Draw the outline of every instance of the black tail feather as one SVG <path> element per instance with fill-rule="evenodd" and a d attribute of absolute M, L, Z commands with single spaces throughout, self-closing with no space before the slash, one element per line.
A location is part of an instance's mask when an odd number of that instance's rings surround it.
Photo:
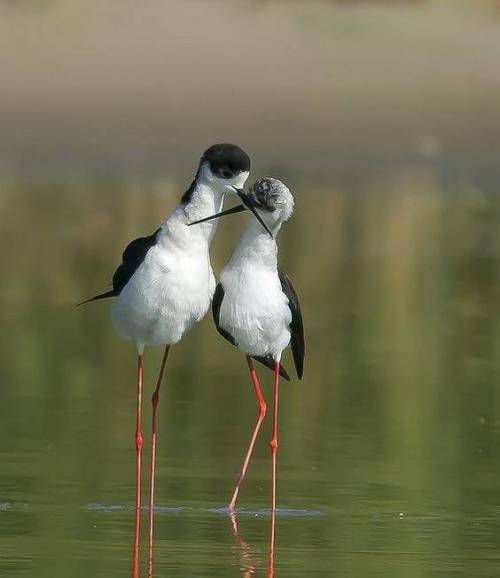
<path fill-rule="evenodd" d="M 274 359 L 270 356 L 265 357 L 263 356 L 253 356 L 253 359 L 267 367 L 272 370 L 274 369 Z M 283 365 L 280 362 L 280 376 L 287 381 L 291 381 L 289 375 Z"/>
<path fill-rule="evenodd" d="M 112 289 L 108 291 L 85 300 L 75 305 L 75 307 L 78 307 L 87 303 L 94 301 L 112 297 L 116 296 L 117 294 L 114 289 Z"/>

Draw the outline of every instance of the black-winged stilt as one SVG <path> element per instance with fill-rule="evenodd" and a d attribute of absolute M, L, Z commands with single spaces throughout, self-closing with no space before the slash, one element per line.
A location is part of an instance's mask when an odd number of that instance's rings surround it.
<path fill-rule="evenodd" d="M 85 301 L 85 303 L 110 297 L 117 297 L 112 309 L 112 323 L 122 336 L 135 342 L 137 353 L 137 399 L 135 440 L 136 454 L 135 517 L 132 569 L 132 578 L 139 578 L 140 515 L 141 501 L 142 455 L 143 440 L 141 423 L 143 380 L 143 353 L 146 345 L 166 345 L 152 401 L 152 426 L 150 470 L 148 576 L 153 574 L 153 532 L 155 469 L 159 392 L 169 351 L 196 322 L 201 320 L 208 310 L 216 285 L 209 257 L 209 247 L 215 231 L 217 221 L 190 228 L 188 223 L 205 217 L 221 210 L 225 193 L 235 193 L 242 197 L 242 188 L 250 171 L 250 159 L 242 149 L 232 144 L 217 144 L 207 149 L 201 158 L 195 178 L 172 213 L 152 235 L 133 240 L 123 252 L 121 264 L 114 273 L 112 289 Z M 263 219 L 252 209 L 257 218 Z"/>
<path fill-rule="evenodd" d="M 242 198 L 245 204 L 215 215 L 211 218 L 242 211 L 247 207 L 257 211 L 272 235 L 267 235 L 260 224 L 254 221 L 250 222 L 220 276 L 220 281 L 216 288 L 212 305 L 214 320 L 219 333 L 226 339 L 245 353 L 258 405 L 258 416 L 238 480 L 229 505 L 230 511 L 234 509 L 241 485 L 245 477 L 253 449 L 266 412 L 266 405 L 252 359 L 258 360 L 274 370 L 273 391 L 273 420 L 270 444 L 272 459 L 272 493 L 271 560 L 273 560 L 274 546 L 277 476 L 279 377 L 289 378 L 281 364 L 282 353 L 290 344 L 298 377 L 302 379 L 305 348 L 303 324 L 298 297 L 289 278 L 278 266 L 278 249 L 275 238 L 282 225 L 292 215 L 294 204 L 292 193 L 281 181 L 271 178 L 264 178 L 257 181 Z"/>

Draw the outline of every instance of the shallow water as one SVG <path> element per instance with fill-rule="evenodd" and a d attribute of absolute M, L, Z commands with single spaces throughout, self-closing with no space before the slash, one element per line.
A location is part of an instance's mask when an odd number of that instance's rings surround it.
<path fill-rule="evenodd" d="M 368 194 L 352 194 L 333 185 L 308 186 L 312 198 L 298 196 L 296 214 L 281 234 L 281 261 L 294 280 L 302 300 L 307 332 L 307 362 L 304 382 L 293 381 L 282 386 L 277 531 L 276 576 L 436 576 L 491 577 L 500 569 L 499 485 L 500 457 L 498 274 L 500 204 L 479 189 L 455 187 L 453 197 L 431 176 L 416 172 L 381 192 L 375 182 Z M 138 233 L 176 202 L 175 193 L 155 198 L 145 184 L 139 201 L 134 188 L 111 185 L 83 184 L 77 195 L 71 184 L 35 185 L 8 182 L 4 206 L 11 219 L 2 232 L 2 246 L 17 248 L 3 253 L 2 268 L 9 282 L 3 285 L 0 314 L 5 334 L 0 396 L 0 576 L 122 576 L 128 574 L 132 525 L 134 357 L 131 345 L 118 339 L 110 327 L 107 303 L 74 309 L 73 304 L 105 286 L 127 233 L 113 223 L 128 223 Z M 174 351 L 160 406 L 156 576 L 225 577 L 266 575 L 269 526 L 269 487 L 268 424 L 258 445 L 247 483 L 241 494 L 237 536 L 226 508 L 256 411 L 243 356 L 217 336 L 208 317 Z M 243 225 L 244 217 L 222 224 L 213 250 L 217 269 Z M 146 385 L 150 392 L 162 352 L 151 349 L 145 359 Z M 25 237 L 18 237 L 18 223 L 32 224 Z M 67 216 L 62 225 L 43 202 Z M 260 371 L 269 397 L 270 373 Z M 149 407 L 146 403 L 144 432 L 148 433 Z"/>
<path fill-rule="evenodd" d="M 132 347 L 113 334 L 106 302 L 75 309 L 72 305 L 106 288 L 127 240 L 153 231 L 185 190 L 199 152 L 214 141 L 234 140 L 250 150 L 254 174 L 284 177 L 296 195 L 296 213 L 280 234 L 282 267 L 291 275 L 302 302 L 307 338 L 305 377 L 282 386 L 275 577 L 375 578 L 500 577 L 500 297 L 498 268 L 500 249 L 498 60 L 499 36 L 498 2 L 365 2 L 170 2 L 54 2 L 0 2 L 0 74 L 3 92 L 0 101 L 0 324 L 3 335 L 0 364 L 0 578 L 108 578 L 129 576 L 133 511 L 134 356 Z M 209 316 L 174 349 L 161 399 L 157 486 L 156 577 L 264 578 L 268 563 L 270 466 L 267 423 L 240 498 L 237 520 L 226 509 L 255 415 L 254 401 L 243 356 L 216 335 Z M 212 250 L 215 270 L 219 270 L 245 223 L 242 215 L 221 225 Z M 145 361 L 147 392 L 152 391 L 161 351 L 150 350 Z M 262 370 L 266 394 L 270 396 L 270 374 Z M 147 441 L 150 404 L 146 404 L 144 420 Z"/>

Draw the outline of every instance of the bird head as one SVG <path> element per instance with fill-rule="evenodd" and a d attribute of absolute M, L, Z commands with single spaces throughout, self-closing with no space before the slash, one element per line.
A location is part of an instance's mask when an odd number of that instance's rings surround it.
<path fill-rule="evenodd" d="M 235 193 L 235 189 L 241 190 L 249 175 L 251 161 L 248 155 L 238 146 L 226 143 L 212 145 L 203 154 L 200 160 L 197 178 L 201 181 L 205 182 L 223 192 Z"/>
<path fill-rule="evenodd" d="M 236 194 L 241 198 L 242 204 L 227 210 L 194 222 L 189 225 L 193 225 L 216 218 L 244 211 L 248 209 L 252 212 L 265 230 L 274 238 L 273 230 L 276 234 L 283 223 L 288 220 L 293 213 L 294 201 L 292 194 L 286 185 L 281 181 L 277 179 L 269 177 L 258 179 L 250 188 L 247 194 L 241 189 L 235 189 Z"/>

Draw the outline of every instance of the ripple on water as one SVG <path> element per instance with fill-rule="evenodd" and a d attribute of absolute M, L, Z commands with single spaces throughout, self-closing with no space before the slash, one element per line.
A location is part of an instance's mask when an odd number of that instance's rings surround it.
<path fill-rule="evenodd" d="M 82 509 L 100 511 L 108 513 L 116 511 L 132 510 L 135 508 L 131 505 L 115 504 L 87 503 Z M 179 507 L 175 507 L 161 506 L 158 505 L 154 507 L 156 513 L 164 513 L 175 514 L 185 512 L 191 510 L 190 508 L 183 506 Z M 143 506 L 142 509 L 147 510 L 149 506 Z"/>
<path fill-rule="evenodd" d="M 276 516 L 281 517 L 299 517 L 303 518 L 308 517 L 316 517 L 325 515 L 321 511 L 317 510 L 282 508 L 278 508 L 276 511 Z M 263 516 L 268 517 L 272 514 L 270 509 L 248 509 L 238 509 L 234 512 L 239 516 L 251 516 L 258 517 Z M 218 508 L 209 509 L 206 511 L 222 515 L 229 515 L 232 511 L 227 507 Z"/>
<path fill-rule="evenodd" d="M 186 513 L 193 514 L 200 513 L 204 514 L 208 513 L 220 515 L 228 515 L 232 512 L 228 507 L 210 508 L 196 508 L 185 506 L 179 506 L 175 507 L 156 505 L 155 512 L 159 514 L 177 514 Z M 302 518 L 323 516 L 324 514 L 318 510 L 302 509 L 280 508 L 276 510 L 277 517 L 297 517 Z M 101 511 L 107 513 L 126 510 L 132 510 L 134 506 L 128 506 L 121 504 L 112 504 L 88 503 L 83 508 L 89 510 Z M 271 513 L 271 509 L 239 509 L 234 512 L 239 516 L 258 517 L 269 517 Z M 147 510 L 147 505 L 142 507 Z"/>

